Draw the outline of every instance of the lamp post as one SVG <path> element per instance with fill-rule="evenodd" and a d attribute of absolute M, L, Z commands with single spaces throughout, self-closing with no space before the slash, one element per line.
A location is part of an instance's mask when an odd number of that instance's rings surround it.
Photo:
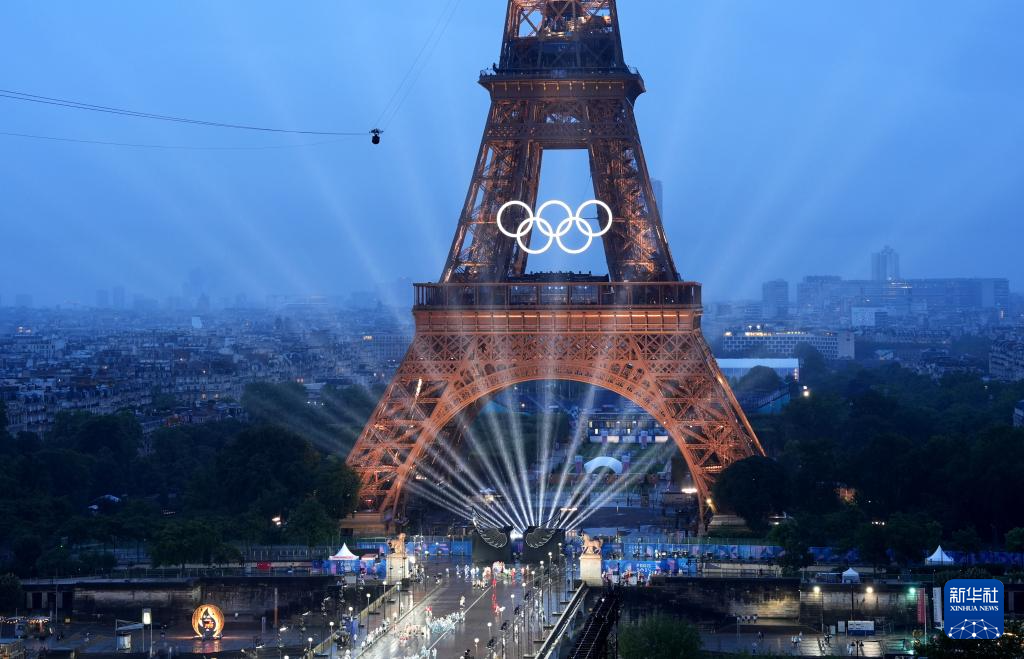
<path fill-rule="evenodd" d="M 820 627 L 820 631 L 824 634 L 823 610 L 824 608 L 823 601 L 823 594 L 820 586 L 814 585 L 813 592 L 819 596 Z"/>
<path fill-rule="evenodd" d="M 143 637 L 143 643 L 145 646 L 145 628 L 148 626 L 150 630 L 150 639 L 148 649 L 148 655 L 152 656 L 153 637 L 152 618 L 152 612 L 150 608 L 144 608 L 142 611 Z"/>
<path fill-rule="evenodd" d="M 474 657 L 478 654 L 478 650 L 479 638 L 475 638 L 473 639 L 474 645 Z"/>

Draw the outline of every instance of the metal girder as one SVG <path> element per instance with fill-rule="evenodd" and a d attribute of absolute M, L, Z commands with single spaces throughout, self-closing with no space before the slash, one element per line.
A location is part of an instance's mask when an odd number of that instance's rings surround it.
<path fill-rule="evenodd" d="M 349 463 L 362 476 L 362 507 L 383 512 L 396 507 L 407 477 L 435 440 L 438 432 L 469 406 L 491 393 L 530 380 L 563 379 L 588 383 L 614 391 L 643 407 L 669 432 L 687 462 L 702 498 L 707 496 L 714 477 L 735 460 L 764 452 L 697 329 L 678 327 L 665 333 L 651 333 L 642 318 L 636 319 L 637 330 L 571 332 L 526 330 L 518 333 L 475 331 L 457 335 L 419 331 L 400 368 L 350 455 Z M 424 383 L 431 383 L 429 401 L 424 401 Z M 515 311 L 493 311 L 492 316 Z M 427 402 L 430 412 L 423 414 Z M 601 308 L 586 313 L 601 313 Z"/>
<path fill-rule="evenodd" d="M 500 66 L 480 77 L 492 100 L 472 179 L 440 283 L 418 287 L 415 338 L 404 360 L 347 460 L 361 477 L 360 508 L 384 514 L 397 508 L 404 485 L 420 459 L 437 459 L 429 452 L 439 433 L 458 430 L 454 419 L 486 396 L 520 382 L 547 379 L 574 380 L 610 389 L 643 407 L 669 432 L 689 467 L 703 501 L 717 475 L 733 461 L 764 452 L 700 333 L 700 286 L 679 282 L 651 185 L 633 111 L 633 102 L 644 90 L 642 78 L 623 64 L 615 0 L 509 0 Z M 526 273 L 528 254 L 496 228 L 496 213 L 506 201 L 522 201 L 535 209 L 543 151 L 548 148 L 588 150 L 596 198 L 608 204 L 614 215 L 612 228 L 603 238 L 611 283 L 594 287 L 596 297 L 575 298 L 573 283 L 555 284 L 565 299 L 544 309 L 539 287 L 529 303 L 516 301 L 510 290 L 498 290 Z"/>
<path fill-rule="evenodd" d="M 677 281 L 678 275 L 669 249 L 651 185 L 631 105 L 622 89 L 610 98 L 562 99 L 494 99 L 467 197 L 441 282 L 499 282 L 525 274 L 528 256 L 513 239 L 499 233 L 496 223 L 497 212 L 504 203 L 515 200 L 536 206 L 543 149 L 548 148 L 579 148 L 588 150 L 595 197 L 607 203 L 614 213 L 612 230 L 602 238 L 612 281 Z"/>
<path fill-rule="evenodd" d="M 608 68 L 622 65 L 622 51 L 614 0 L 513 0 L 509 2 L 501 58 L 501 68 L 507 70 L 532 70 L 578 68 Z"/>

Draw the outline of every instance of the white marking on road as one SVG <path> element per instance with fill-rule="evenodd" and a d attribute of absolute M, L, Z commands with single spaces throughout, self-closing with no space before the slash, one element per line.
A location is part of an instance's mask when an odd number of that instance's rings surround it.
<path fill-rule="evenodd" d="M 482 594 L 465 609 L 465 613 L 468 613 L 479 601 L 485 597 L 492 588 L 492 586 L 488 586 Z M 447 630 L 437 637 L 436 641 L 428 647 L 428 651 L 433 649 L 449 632 L 453 631 L 454 628 Z"/>

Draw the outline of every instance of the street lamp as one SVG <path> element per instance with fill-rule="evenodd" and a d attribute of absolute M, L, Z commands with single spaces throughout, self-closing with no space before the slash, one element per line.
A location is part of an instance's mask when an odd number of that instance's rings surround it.
<path fill-rule="evenodd" d="M 823 594 L 820 586 L 814 585 L 813 592 L 819 596 L 820 625 L 820 629 L 823 634 L 824 632 L 823 611 L 824 607 L 823 602 Z"/>
<path fill-rule="evenodd" d="M 478 654 L 478 650 L 479 638 L 475 638 L 473 639 L 474 645 L 474 655 Z"/>
<path fill-rule="evenodd" d="M 142 611 L 143 637 L 143 644 L 145 644 L 145 628 L 147 625 L 150 629 L 150 639 L 148 653 L 151 657 L 153 648 L 152 612 L 150 608 L 144 608 Z"/>

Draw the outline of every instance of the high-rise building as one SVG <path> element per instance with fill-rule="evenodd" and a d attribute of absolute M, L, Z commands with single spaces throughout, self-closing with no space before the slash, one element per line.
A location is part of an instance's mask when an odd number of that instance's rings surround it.
<path fill-rule="evenodd" d="M 853 359 L 855 355 L 855 342 L 853 333 L 848 331 L 816 331 L 793 330 L 774 331 L 757 326 L 749 328 L 725 332 L 722 341 L 722 350 L 727 354 L 784 357 L 795 357 L 797 346 L 804 343 L 813 347 L 827 359 L 833 360 L 844 359 Z"/>
<path fill-rule="evenodd" d="M 112 300 L 113 298 L 113 307 L 116 309 L 125 309 L 125 289 L 121 286 L 115 286 L 113 289 Z"/>
<path fill-rule="evenodd" d="M 1024 342 L 1012 340 L 993 341 L 989 356 L 989 368 L 990 376 L 995 379 L 1014 382 L 1024 380 Z"/>
<path fill-rule="evenodd" d="M 877 281 L 895 281 L 901 278 L 900 273 L 899 254 L 889 246 L 885 246 L 882 251 L 872 254 L 871 263 L 872 280 Z"/>
<path fill-rule="evenodd" d="M 96 308 L 100 309 L 104 309 L 109 308 L 109 291 L 106 289 L 100 289 L 96 291 Z"/>
<path fill-rule="evenodd" d="M 779 279 L 763 283 L 762 289 L 762 314 L 765 320 L 774 320 L 786 318 L 789 314 L 789 283 L 785 280 Z"/>
<path fill-rule="evenodd" d="M 988 312 L 999 315 L 1005 315 L 1009 306 L 1009 281 L 1004 278 L 959 278 L 895 280 L 891 281 L 869 280 L 846 280 L 833 276 L 809 276 L 797 285 L 797 308 L 801 318 L 818 320 L 828 323 L 850 318 L 854 308 L 879 308 L 884 310 L 890 318 L 912 314 L 926 315 Z"/>

